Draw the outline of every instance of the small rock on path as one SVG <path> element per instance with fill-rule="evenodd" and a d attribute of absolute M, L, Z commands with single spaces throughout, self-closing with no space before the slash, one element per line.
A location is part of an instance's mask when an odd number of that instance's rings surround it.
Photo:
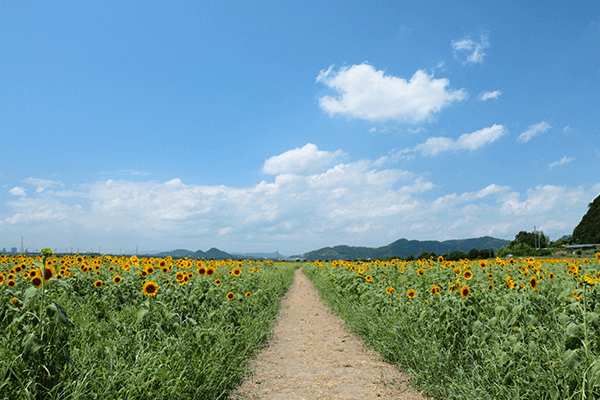
<path fill-rule="evenodd" d="M 407 385 L 407 377 L 403 376 L 393 365 L 380 361 L 377 353 L 365 349 L 359 339 L 346 328 L 343 321 L 335 315 L 320 297 L 312 282 L 298 269 L 295 273 L 294 282 L 284 298 L 274 329 L 274 338 L 269 346 L 260 353 L 251 363 L 251 368 L 255 369 L 255 374 L 249 377 L 237 390 L 231 399 L 248 400 L 308 400 L 337 399 L 352 400 L 385 399 L 416 400 L 425 399 L 422 395 Z"/>

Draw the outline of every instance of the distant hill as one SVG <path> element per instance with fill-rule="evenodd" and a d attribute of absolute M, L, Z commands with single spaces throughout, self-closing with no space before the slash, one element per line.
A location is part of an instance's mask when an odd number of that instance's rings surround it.
<path fill-rule="evenodd" d="M 170 256 L 176 258 L 183 258 L 187 257 L 191 259 L 206 259 L 225 260 L 230 259 L 235 260 L 240 257 L 227 253 L 215 248 L 212 248 L 206 252 L 202 251 L 203 250 L 192 251 L 184 249 L 179 249 L 172 251 L 166 252 L 162 252 L 155 255 L 161 257 L 166 257 Z"/>
<path fill-rule="evenodd" d="M 401 239 L 385 246 L 376 248 L 362 247 L 355 247 L 343 245 L 323 248 L 303 254 L 307 260 L 329 260 L 340 259 L 344 260 L 363 259 L 371 259 L 391 257 L 397 257 L 401 258 L 406 257 L 412 254 L 416 257 L 425 251 L 430 252 L 434 252 L 439 255 L 449 253 L 456 251 L 461 251 L 466 253 L 473 248 L 480 250 L 492 248 L 495 251 L 510 243 L 510 241 L 487 236 L 478 238 L 455 240 L 449 240 L 441 242 L 437 241 L 424 241 Z"/>
<path fill-rule="evenodd" d="M 573 232 L 573 241 L 577 244 L 600 244 L 600 195 L 593 202 L 588 204 L 588 210 Z"/>
<path fill-rule="evenodd" d="M 252 258 L 253 259 L 273 259 L 284 258 L 286 257 L 277 252 L 272 253 L 232 253 L 236 256 L 246 259 Z"/>

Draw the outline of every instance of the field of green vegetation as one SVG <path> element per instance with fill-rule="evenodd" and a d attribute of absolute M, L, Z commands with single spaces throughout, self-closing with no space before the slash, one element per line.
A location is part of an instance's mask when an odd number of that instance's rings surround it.
<path fill-rule="evenodd" d="M 414 383 L 428 395 L 438 399 L 600 399 L 600 295 L 597 290 L 600 268 L 600 254 L 596 254 L 596 259 L 561 260 L 549 259 L 488 260 L 470 261 L 423 260 L 412 262 L 317 262 L 305 265 L 302 270 L 312 281 L 332 309 L 345 320 L 347 325 L 385 358 L 410 374 Z"/>
<path fill-rule="evenodd" d="M 295 265 L 266 262 L 208 261 L 121 257 L 51 256 L 44 257 L 0 256 L 0 399 L 224 399 L 239 383 L 247 369 L 247 360 L 266 344 L 280 301 L 292 282 Z"/>

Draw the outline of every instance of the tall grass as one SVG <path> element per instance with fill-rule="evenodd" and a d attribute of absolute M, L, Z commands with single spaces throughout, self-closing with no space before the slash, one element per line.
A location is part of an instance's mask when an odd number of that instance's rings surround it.
<path fill-rule="evenodd" d="M 587 399 L 600 398 L 600 347 L 599 322 L 600 298 L 595 287 L 598 282 L 599 264 L 597 260 L 564 261 L 527 259 L 509 263 L 503 260 L 476 262 L 455 262 L 437 261 L 406 263 L 399 262 L 383 263 L 315 263 L 305 266 L 303 271 L 315 284 L 322 296 L 347 325 L 383 355 L 385 359 L 397 365 L 411 375 L 413 383 L 437 399 Z"/>
<path fill-rule="evenodd" d="M 40 259 L 0 259 L 0 272 L 4 276 L 0 294 L 0 399 L 223 399 L 240 381 L 247 371 L 247 360 L 266 344 L 281 298 L 293 280 L 294 264 L 177 261 L 164 259 L 92 258 L 52 258 L 49 268 L 55 275 L 44 284 L 44 292 L 33 284 L 30 272 L 36 269 Z M 153 281 L 157 290 L 152 297 L 143 284 Z M 15 283 L 12 288 L 7 285 L 11 270 Z M 44 334 L 36 331 L 41 319 L 44 324 Z M 24 265 L 23 269 L 15 273 L 16 265 Z M 188 279 L 179 280 L 183 272 Z M 206 275 L 210 266 L 212 276 Z M 39 313 L 41 301 L 43 310 Z"/>

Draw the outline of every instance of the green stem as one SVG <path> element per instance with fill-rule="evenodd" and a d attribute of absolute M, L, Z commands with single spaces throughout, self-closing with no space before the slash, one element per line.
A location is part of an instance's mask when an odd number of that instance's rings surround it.
<path fill-rule="evenodd" d="M 45 296 L 45 284 L 46 268 L 46 264 L 48 255 L 43 255 L 42 272 L 42 276 L 41 280 L 42 282 L 40 303 L 39 318 L 40 340 L 43 340 L 44 330 L 44 319 L 43 315 Z"/>

